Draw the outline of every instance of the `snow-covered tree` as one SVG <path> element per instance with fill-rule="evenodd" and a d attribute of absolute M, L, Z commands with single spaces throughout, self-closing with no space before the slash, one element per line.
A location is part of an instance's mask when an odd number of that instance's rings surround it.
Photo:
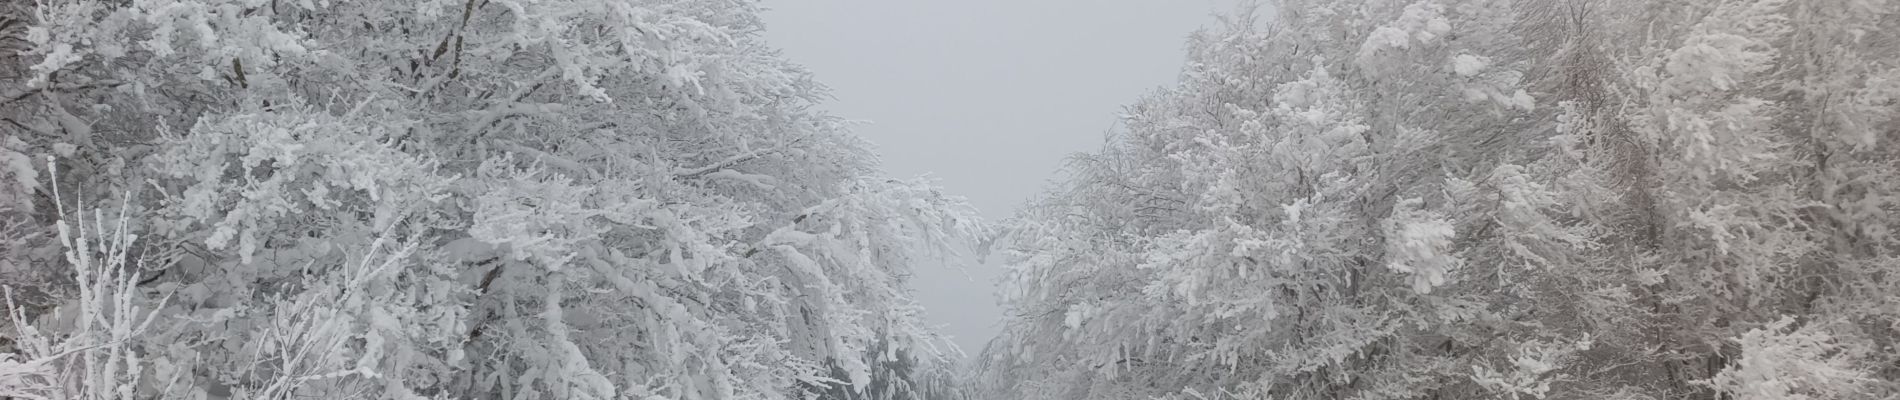
<path fill-rule="evenodd" d="M 921 182 L 878 178 L 875 157 L 834 118 L 813 110 L 825 89 L 762 42 L 756 2 L 630 0 L 355 2 L 223 0 L 134 1 L 62 0 L 8 8 L 6 68 L 20 78 L 0 85 L 5 134 L 0 152 L 5 282 L 42 288 L 23 294 L 18 313 L 41 333 L 74 328 L 38 321 L 75 311 L 64 288 L 89 281 L 27 275 L 63 265 L 51 227 L 85 204 L 113 204 L 139 238 L 122 251 L 124 272 L 141 277 L 126 293 L 157 322 L 117 345 L 145 375 L 119 393 L 144 398 L 571 398 L 796 399 L 810 386 L 866 393 L 878 376 L 908 382 L 920 371 L 891 368 L 877 360 L 939 357 L 936 338 L 905 291 L 909 269 L 927 257 L 953 257 L 984 230 L 964 202 Z M 29 161 L 57 156 L 58 176 Z"/>
<path fill-rule="evenodd" d="M 1129 106 L 1125 126 L 1101 152 L 1078 156 L 1067 179 L 1011 223 L 1007 243 L 1013 254 L 1010 324 L 983 354 L 985 392 L 997 398 L 1105 399 L 1322 398 L 1385 399 L 1442 398 L 1883 398 L 1900 392 L 1893 348 L 1900 314 L 1892 305 L 1894 250 L 1891 177 L 1900 158 L 1885 142 L 1897 132 L 1892 66 L 1900 64 L 1894 3 L 1882 1 L 1336 0 L 1273 2 L 1263 24 L 1246 9 L 1192 40 L 1180 83 Z"/>

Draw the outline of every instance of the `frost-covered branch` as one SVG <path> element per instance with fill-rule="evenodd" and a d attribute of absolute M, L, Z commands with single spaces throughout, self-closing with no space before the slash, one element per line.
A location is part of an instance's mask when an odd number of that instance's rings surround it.
<path fill-rule="evenodd" d="M 694 178 L 722 170 L 754 159 L 786 150 L 804 140 L 804 137 L 799 137 L 771 147 L 746 151 L 703 166 L 690 168 L 679 168 L 674 170 L 674 175 L 683 178 Z"/>

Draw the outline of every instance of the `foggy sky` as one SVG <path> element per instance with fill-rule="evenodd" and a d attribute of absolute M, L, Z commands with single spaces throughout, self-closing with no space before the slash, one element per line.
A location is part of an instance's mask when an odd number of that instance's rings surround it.
<path fill-rule="evenodd" d="M 768 3 L 766 38 L 795 62 L 805 65 L 838 97 L 826 109 L 843 118 L 872 121 L 855 132 L 874 143 L 888 173 L 901 178 L 928 174 L 953 194 L 965 196 L 992 222 L 1011 216 L 1019 205 L 1043 190 L 1068 154 L 1097 149 L 1122 106 L 1175 80 L 1184 55 L 1182 47 L 1189 32 L 1214 23 L 1213 12 L 1231 10 L 1232 0 L 798 0 Z M 993 281 L 1001 275 L 995 266 L 972 266 L 963 273 L 944 268 L 921 267 L 912 281 L 933 325 L 939 325 L 968 353 L 975 354 L 995 332 L 1003 312 L 996 302 Z"/>

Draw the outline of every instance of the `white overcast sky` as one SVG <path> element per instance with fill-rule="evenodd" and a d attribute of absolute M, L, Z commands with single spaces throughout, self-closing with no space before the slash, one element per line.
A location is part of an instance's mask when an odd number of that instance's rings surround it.
<path fill-rule="evenodd" d="M 872 122 L 856 132 L 875 144 L 887 171 L 898 178 L 928 174 L 952 193 L 965 196 L 992 221 L 1000 221 L 1035 194 L 1040 193 L 1068 154 L 1097 149 L 1122 106 L 1175 80 L 1185 53 L 1181 50 L 1189 32 L 1214 23 L 1213 13 L 1230 11 L 1234 0 L 768 0 L 766 38 L 793 60 L 806 66 L 838 97 L 826 108 L 837 116 Z M 1002 313 L 994 295 L 996 267 L 970 267 L 968 275 L 940 268 L 920 268 L 913 282 L 932 322 L 944 328 L 967 353 L 976 353 L 995 332 Z"/>

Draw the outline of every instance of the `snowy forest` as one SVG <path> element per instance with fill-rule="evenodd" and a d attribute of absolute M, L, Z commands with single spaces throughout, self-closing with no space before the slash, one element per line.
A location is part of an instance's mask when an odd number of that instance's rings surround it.
<path fill-rule="evenodd" d="M 1483 0 L 1359 1 L 1285 0 L 1226 17 L 1225 24 L 1194 36 L 1180 83 L 1129 105 L 1124 129 L 1102 151 L 1075 157 L 1070 177 L 1025 211 L 1000 240 L 1011 260 L 1008 327 L 982 354 L 981 393 L 992 399 L 1892 399 L 1900 395 L 1900 215 L 1900 5 L 1886 0 Z"/>
<path fill-rule="evenodd" d="M 1007 220 L 986 221 L 968 201 L 928 180 L 887 177 L 873 146 L 824 109 L 830 89 L 763 39 L 765 4 L 755 0 L 16 0 L 0 2 L 0 286 L 0 399 L 425 399 L 936 400 L 1495 399 L 1900 399 L 1900 134 L 1900 0 L 1265 0 L 1243 6 L 1189 38 L 1178 82 L 1130 102 L 1100 150 L 1071 156 L 1048 189 Z M 1003 331 L 982 349 L 958 349 L 929 324 L 913 293 L 917 268 L 981 268 L 985 258 L 1005 267 Z"/>

